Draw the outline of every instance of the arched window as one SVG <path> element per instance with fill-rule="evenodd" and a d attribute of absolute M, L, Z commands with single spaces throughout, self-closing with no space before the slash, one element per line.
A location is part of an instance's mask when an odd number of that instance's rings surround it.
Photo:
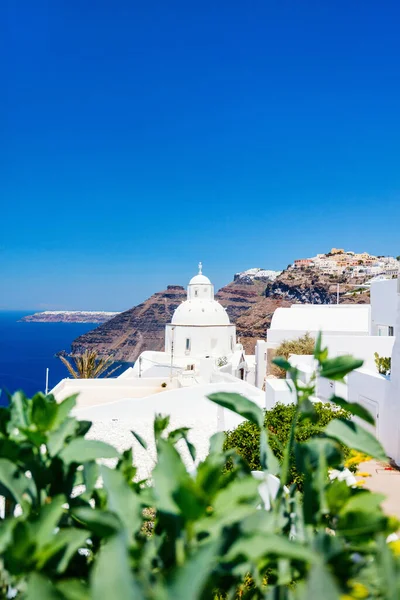
<path fill-rule="evenodd" d="M 191 346 L 191 342 L 190 338 L 186 338 L 185 347 L 185 353 L 188 354 L 190 353 Z"/>

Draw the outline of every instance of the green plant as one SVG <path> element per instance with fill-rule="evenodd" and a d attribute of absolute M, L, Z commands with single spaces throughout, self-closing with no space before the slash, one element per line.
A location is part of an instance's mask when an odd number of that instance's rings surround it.
<path fill-rule="evenodd" d="M 114 362 L 113 358 L 110 356 L 102 358 L 99 358 L 96 350 L 91 350 L 87 349 L 81 354 L 72 356 L 73 363 L 61 354 L 58 355 L 60 359 L 66 367 L 73 378 L 97 378 L 103 375 L 103 377 L 110 377 L 120 366 L 115 367 L 109 371 Z"/>
<path fill-rule="evenodd" d="M 260 470 L 261 466 L 259 449 L 260 437 L 260 428 L 254 422 L 244 421 L 236 429 L 226 432 L 224 444 L 224 450 L 235 450 L 247 463 L 252 470 Z M 296 410 L 296 404 L 285 405 L 277 403 L 274 408 L 264 412 L 264 426 L 268 431 L 270 447 L 278 460 L 282 462 L 285 448 L 288 442 L 291 430 L 291 426 Z M 295 436 L 296 442 L 304 442 L 319 435 L 327 424 L 334 419 L 348 419 L 351 415 L 348 411 L 339 408 L 329 403 L 318 403 L 313 404 L 314 413 L 313 418 L 305 418 L 296 425 Z M 303 480 L 303 474 L 297 471 L 294 453 L 290 457 L 290 474 L 289 483 L 294 483 L 301 488 Z M 349 452 L 348 448 L 343 448 L 345 457 Z M 232 466 L 232 460 L 226 465 L 229 470 Z"/>
<path fill-rule="evenodd" d="M 222 356 L 224 357 L 219 357 L 217 360 L 217 365 L 218 367 L 222 367 L 228 364 L 228 360 L 226 356 Z"/>
<path fill-rule="evenodd" d="M 20 391 L 12 397 L 9 407 L 0 410 L 0 494 L 7 499 L 5 519 L 0 520 L 0 586 L 3 596 L 26 600 L 165 600 L 182 599 L 199 600 L 237 598 L 279 600 L 339 600 L 363 591 L 370 600 L 397 600 L 400 594 L 400 562 L 396 542 L 391 546 L 385 542 L 388 534 L 398 529 L 399 523 L 385 515 L 379 505 L 384 497 L 328 477 L 329 468 L 343 468 L 343 444 L 383 461 L 385 454 L 377 439 L 353 420 L 332 419 L 307 441 L 296 440 L 296 430 L 304 419 L 315 419 L 315 406 L 309 401 L 314 392 L 314 380 L 307 387 L 299 381 L 297 371 L 282 357 L 275 362 L 288 372 L 297 398 L 280 464 L 271 447 L 272 437 L 264 426 L 264 413 L 256 404 L 237 394 L 221 393 L 210 396 L 210 401 L 234 411 L 260 428 L 259 457 L 263 477 L 278 476 L 278 490 L 268 509 L 264 509 L 259 483 L 251 474 L 248 464 L 233 450 L 223 450 L 224 435 L 220 432 L 211 438 L 209 454 L 190 474 L 174 445 L 183 440 L 195 460 L 195 451 L 189 440 L 187 427 L 167 432 L 169 417 L 157 416 L 154 421 L 154 437 L 158 459 L 149 481 L 137 481 L 131 449 L 121 454 L 107 444 L 84 438 L 92 424 L 78 421 L 69 414 L 75 403 L 74 396 L 57 405 L 53 397 L 39 394 L 28 400 Z M 314 351 L 319 376 L 342 381 L 344 376 L 363 363 L 345 355 L 329 359 L 318 338 Z M 365 409 L 335 396 L 336 405 L 370 423 L 372 418 Z M 303 493 L 290 483 L 290 462 L 292 454 L 304 478 Z M 133 440 L 146 449 L 146 442 L 133 432 Z M 233 462 L 230 472 L 223 469 L 228 459 Z M 100 459 L 112 459 L 114 464 L 99 463 Z"/>
<path fill-rule="evenodd" d="M 381 357 L 376 351 L 374 354 L 375 359 L 375 363 L 379 373 L 385 375 L 389 374 L 390 373 L 391 367 L 391 357 Z"/>
<path fill-rule="evenodd" d="M 291 354 L 300 355 L 312 355 L 314 351 L 315 341 L 308 332 L 297 339 L 289 340 L 284 340 L 275 350 L 275 356 L 284 357 L 287 361 Z M 277 365 L 273 365 L 271 372 L 274 375 L 280 378 L 284 378 L 286 374 L 285 370 Z"/>

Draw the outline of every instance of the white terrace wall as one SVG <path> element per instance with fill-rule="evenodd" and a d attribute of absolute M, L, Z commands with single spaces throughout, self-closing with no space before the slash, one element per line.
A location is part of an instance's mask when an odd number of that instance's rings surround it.
<path fill-rule="evenodd" d="M 386 329 L 392 326 L 395 330 L 397 303 L 397 293 L 398 279 L 393 279 L 389 280 L 385 280 L 374 283 L 371 286 L 371 315 L 372 335 L 378 335 L 381 328 Z M 394 335 L 396 335 L 396 331 L 394 331 Z"/>
<path fill-rule="evenodd" d="M 367 369 L 376 370 L 374 355 L 375 352 L 384 357 L 391 357 L 394 341 L 394 337 L 390 336 L 381 336 L 345 335 L 341 336 L 331 335 L 324 335 L 322 340 L 324 346 L 328 347 L 329 355 L 331 358 L 345 354 L 350 354 L 357 358 L 364 360 L 363 367 Z"/>
<path fill-rule="evenodd" d="M 375 372 L 370 371 L 366 369 L 360 369 L 348 375 L 348 400 L 351 402 L 356 402 L 362 405 L 371 413 L 375 420 L 375 426 L 369 426 L 363 422 L 363 427 L 370 429 L 382 443 L 389 457 L 395 458 L 397 450 L 398 439 L 395 439 L 392 433 L 393 426 L 392 425 L 393 416 L 388 400 L 388 395 L 390 387 L 390 381 L 385 377 Z"/>
<path fill-rule="evenodd" d="M 207 399 L 208 394 L 222 391 L 240 393 L 263 407 L 264 403 L 264 394 L 259 390 L 237 379 L 231 380 L 229 374 L 220 374 L 222 381 L 173 390 L 140 399 L 126 399 L 104 405 L 79 410 L 75 412 L 79 419 L 88 419 L 94 423 L 88 437 L 109 442 L 121 450 L 134 446 L 135 461 L 139 468 L 139 477 L 148 477 L 154 465 L 155 457 L 153 422 L 155 414 L 160 413 L 171 417 L 170 428 L 190 426 L 189 438 L 196 448 L 198 460 L 204 459 L 208 452 L 210 437 L 216 432 L 235 428 L 243 419 L 231 411 L 218 406 Z M 138 433 L 148 442 L 149 452 L 144 451 L 134 440 L 130 430 Z M 189 468 L 194 466 L 184 448 L 182 452 Z"/>

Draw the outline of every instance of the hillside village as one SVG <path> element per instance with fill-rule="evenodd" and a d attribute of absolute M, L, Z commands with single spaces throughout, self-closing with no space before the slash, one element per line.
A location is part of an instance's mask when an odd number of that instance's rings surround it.
<path fill-rule="evenodd" d="M 360 253 L 356 253 L 352 251 L 345 251 L 344 249 L 332 248 L 330 252 L 325 254 L 318 254 L 314 257 L 296 259 L 293 264 L 289 269 L 302 270 L 309 268 L 315 269 L 327 274 L 337 275 L 341 274 L 345 274 L 351 277 L 357 277 L 365 275 L 374 276 L 380 275 L 393 276 L 397 276 L 399 268 L 399 257 L 383 256 L 374 256 L 366 252 Z"/>
<path fill-rule="evenodd" d="M 358 254 L 333 248 L 330 252 L 305 259 L 297 259 L 283 271 L 253 268 L 235 274 L 233 280 L 217 292 L 216 298 L 227 311 L 230 318 L 236 325 L 238 335 L 247 352 L 253 353 L 257 339 L 264 339 L 275 309 L 296 304 L 335 304 L 338 300 L 342 304 L 369 304 L 369 282 L 376 278 L 390 279 L 398 274 L 399 262 L 393 257 L 375 257 L 367 253 Z M 116 316 L 106 323 L 74 340 L 72 347 L 72 353 L 78 353 L 88 348 L 97 350 L 101 356 L 112 354 L 117 360 L 130 362 L 136 360 L 140 353 L 146 350 L 161 350 L 164 344 L 164 329 L 176 309 L 186 298 L 186 290 L 180 285 L 169 285 L 167 289 L 156 293 L 140 304 Z"/>

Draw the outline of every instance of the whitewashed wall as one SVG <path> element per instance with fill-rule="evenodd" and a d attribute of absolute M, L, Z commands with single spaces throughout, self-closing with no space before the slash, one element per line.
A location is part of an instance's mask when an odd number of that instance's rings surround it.
<path fill-rule="evenodd" d="M 208 451 L 210 436 L 218 431 L 234 429 L 243 419 L 231 411 L 217 406 L 206 398 L 209 394 L 222 391 L 240 393 L 257 403 L 260 407 L 264 407 L 264 394 L 258 389 L 239 380 L 231 381 L 229 374 L 223 374 L 224 381 L 173 390 L 141 399 L 127 399 L 105 405 L 84 409 L 76 410 L 76 416 L 80 419 L 87 419 L 94 422 L 89 437 L 109 442 L 121 450 L 134 446 L 140 477 L 147 477 L 154 465 L 155 453 L 153 438 L 153 425 L 154 415 L 159 413 L 171 416 L 171 427 L 181 427 L 186 426 L 191 428 L 190 439 L 197 449 L 198 459 L 204 459 Z M 130 430 L 137 431 L 149 444 L 150 452 L 145 452 L 134 440 Z M 188 467 L 192 466 L 191 460 L 184 449 L 183 454 Z"/>
<path fill-rule="evenodd" d="M 372 283 L 370 292 L 371 296 L 371 313 L 372 335 L 378 335 L 379 326 L 390 326 L 395 327 L 397 304 L 397 291 L 398 279 L 390 279 Z"/>
<path fill-rule="evenodd" d="M 390 388 L 390 381 L 383 376 L 375 372 L 365 369 L 360 369 L 348 375 L 348 400 L 351 402 L 357 402 L 369 410 L 375 419 L 376 423 L 372 430 L 383 445 L 388 455 L 394 458 L 396 454 L 396 448 L 398 442 L 393 434 L 393 417 L 397 421 L 396 417 L 392 412 L 391 408 L 388 401 L 388 395 Z M 364 422 L 363 427 L 369 428 Z"/>
<path fill-rule="evenodd" d="M 364 368 L 375 370 L 374 352 L 378 352 L 380 356 L 391 357 L 394 342 L 394 338 L 390 336 L 359 336 L 349 335 L 337 336 L 323 335 L 323 344 L 328 347 L 329 355 L 331 358 L 345 354 L 350 354 L 357 358 L 364 360 Z"/>
<path fill-rule="evenodd" d="M 236 329 L 234 325 L 220 326 L 182 326 L 169 324 L 166 326 L 165 341 L 165 349 L 167 353 L 171 353 L 171 343 L 173 338 L 174 346 L 174 356 L 178 358 L 187 358 L 189 364 L 191 358 L 196 358 L 203 357 L 208 355 L 216 358 L 232 354 L 234 346 L 236 343 Z M 186 339 L 190 338 L 190 351 L 186 352 Z"/>

